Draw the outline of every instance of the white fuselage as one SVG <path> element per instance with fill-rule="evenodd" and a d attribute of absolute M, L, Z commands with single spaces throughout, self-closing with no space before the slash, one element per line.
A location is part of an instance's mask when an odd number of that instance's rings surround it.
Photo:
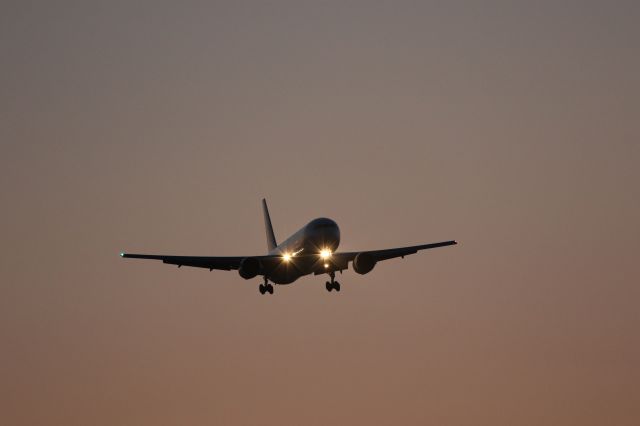
<path fill-rule="evenodd" d="M 283 256 L 283 261 L 281 266 L 270 272 L 268 278 L 273 282 L 279 284 L 290 284 L 300 277 L 312 273 L 322 272 L 326 262 L 331 260 L 320 257 L 322 252 L 335 252 L 339 246 L 340 238 L 339 226 L 333 220 L 326 218 L 319 218 L 313 220 L 303 227 L 272 250 L 268 254 Z"/>

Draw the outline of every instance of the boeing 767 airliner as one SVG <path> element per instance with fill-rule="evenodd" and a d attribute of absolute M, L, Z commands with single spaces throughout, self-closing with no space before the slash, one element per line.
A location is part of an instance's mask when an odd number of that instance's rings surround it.
<path fill-rule="evenodd" d="M 222 270 L 238 270 L 240 276 L 245 279 L 251 279 L 259 275 L 263 277 L 264 283 L 259 285 L 260 294 L 273 293 L 273 286 L 269 281 L 279 285 L 290 284 L 303 276 L 311 274 L 328 274 L 331 280 L 326 282 L 327 291 L 340 291 L 340 283 L 335 280 L 335 272 L 346 270 L 350 261 L 355 272 L 362 274 L 370 272 L 379 261 L 405 256 L 422 250 L 458 244 L 455 240 L 398 248 L 352 252 L 336 252 L 340 241 L 340 232 L 338 226 L 333 220 L 326 218 L 318 218 L 313 220 L 280 244 L 277 244 L 266 202 L 263 198 L 262 202 L 268 249 L 268 254 L 260 256 L 209 257 L 151 255 L 122 253 L 120 255 L 125 258 L 132 258 L 161 260 L 165 263 L 180 266 L 186 266 Z"/>

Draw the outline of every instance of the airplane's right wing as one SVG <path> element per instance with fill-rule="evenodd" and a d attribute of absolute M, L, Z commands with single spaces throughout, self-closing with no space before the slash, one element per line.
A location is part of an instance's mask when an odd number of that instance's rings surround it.
<path fill-rule="evenodd" d="M 210 269 L 223 270 L 234 270 L 239 268 L 240 264 L 244 257 L 216 257 L 194 256 L 177 256 L 159 255 L 137 254 L 121 253 L 121 257 L 126 258 L 161 260 L 163 263 L 181 266 L 197 267 Z"/>

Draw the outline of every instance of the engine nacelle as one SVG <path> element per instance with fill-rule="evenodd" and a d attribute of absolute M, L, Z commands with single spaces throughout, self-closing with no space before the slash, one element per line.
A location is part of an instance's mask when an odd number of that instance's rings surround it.
<path fill-rule="evenodd" d="M 239 267 L 238 271 L 240 276 L 245 279 L 249 279 L 253 278 L 259 274 L 261 269 L 261 264 L 259 260 L 255 258 L 251 257 L 247 257 L 242 260 Z"/>
<path fill-rule="evenodd" d="M 365 252 L 357 254 L 353 261 L 353 268 L 356 273 L 361 274 L 365 274 L 371 271 L 375 267 L 376 262 L 372 255 Z"/>

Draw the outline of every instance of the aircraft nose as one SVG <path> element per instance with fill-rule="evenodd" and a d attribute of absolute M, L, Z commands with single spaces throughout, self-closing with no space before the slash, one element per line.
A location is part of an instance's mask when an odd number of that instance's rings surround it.
<path fill-rule="evenodd" d="M 334 227 L 337 227 L 337 224 L 332 219 L 326 218 L 319 218 L 314 220 L 310 222 L 311 228 L 318 229 Z"/>
<path fill-rule="evenodd" d="M 321 248 L 326 248 L 332 250 L 337 249 L 340 239 L 340 234 L 338 226 L 333 220 L 325 218 L 320 218 L 311 222 L 309 238 L 310 237 L 316 247 Z"/>

